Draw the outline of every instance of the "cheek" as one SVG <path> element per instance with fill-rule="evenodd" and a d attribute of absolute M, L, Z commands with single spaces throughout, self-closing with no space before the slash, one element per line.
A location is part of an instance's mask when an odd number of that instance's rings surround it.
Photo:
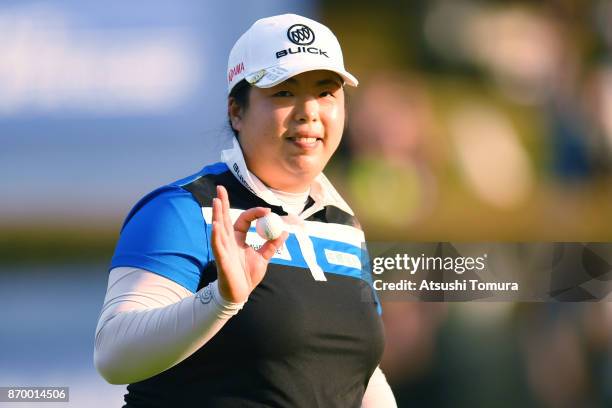
<path fill-rule="evenodd" d="M 288 124 L 287 119 L 287 110 L 277 108 L 269 107 L 266 109 L 260 109 L 253 112 L 253 122 L 256 123 L 256 127 L 259 132 L 268 136 L 268 137 L 275 138 L 286 129 Z"/>
<path fill-rule="evenodd" d="M 281 133 L 283 125 L 282 120 L 282 116 L 274 110 L 268 109 L 254 109 L 249 111 L 249 113 L 244 122 L 245 131 L 251 138 L 254 143 L 266 143 L 271 142 L 278 137 L 278 134 Z"/>
<path fill-rule="evenodd" d="M 290 126 L 290 119 L 291 109 L 284 109 L 278 108 L 273 110 L 270 117 L 268 125 L 272 128 L 274 128 L 278 136 L 282 135 Z"/>
<path fill-rule="evenodd" d="M 329 120 L 333 121 L 335 123 L 343 123 L 344 121 L 344 109 L 340 107 L 340 106 L 336 104 L 331 107 L 328 114 Z"/>
<path fill-rule="evenodd" d="M 345 111 L 342 105 L 335 105 L 330 107 L 325 116 L 326 122 L 326 127 L 330 137 L 334 138 L 339 144 L 339 140 L 341 137 L 344 129 L 345 115 Z"/>

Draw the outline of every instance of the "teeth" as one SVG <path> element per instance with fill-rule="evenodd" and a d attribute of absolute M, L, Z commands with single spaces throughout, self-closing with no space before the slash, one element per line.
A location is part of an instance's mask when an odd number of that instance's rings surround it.
<path fill-rule="evenodd" d="M 307 143 L 312 143 L 316 142 L 317 138 L 308 138 L 298 137 L 294 139 L 297 141 Z"/>

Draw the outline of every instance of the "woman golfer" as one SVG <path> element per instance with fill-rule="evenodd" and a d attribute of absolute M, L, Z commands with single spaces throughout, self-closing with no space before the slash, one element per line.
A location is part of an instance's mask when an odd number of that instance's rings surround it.
<path fill-rule="evenodd" d="M 199 173 L 153 191 L 138 202 L 127 216 L 112 261 L 106 297 L 96 331 L 94 359 L 98 371 L 111 384 L 129 384 L 125 397 L 126 407 L 395 407 L 394 397 L 378 365 L 384 344 L 378 301 L 362 270 L 360 252 L 364 237 L 353 212 L 321 172 L 340 143 L 345 121 L 344 85 L 357 86 L 357 79 L 345 70 L 339 41 L 327 27 L 301 16 L 287 14 L 257 20 L 235 43 L 228 62 L 228 115 L 234 135 L 233 147 L 223 151 L 219 161 L 203 168 Z M 285 231 L 279 237 L 266 241 L 254 232 L 255 221 L 271 212 L 281 216 Z"/>

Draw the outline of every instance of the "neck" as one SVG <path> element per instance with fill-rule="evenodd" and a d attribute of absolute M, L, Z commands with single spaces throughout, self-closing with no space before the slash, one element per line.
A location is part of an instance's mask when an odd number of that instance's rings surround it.
<path fill-rule="evenodd" d="M 308 192 L 313 180 L 310 180 L 306 182 L 302 181 L 296 182 L 286 182 L 283 180 L 279 180 L 275 178 L 271 180 L 267 180 L 262 178 L 257 174 L 252 172 L 258 179 L 270 189 L 273 190 L 288 193 L 300 194 L 301 193 Z"/>
<path fill-rule="evenodd" d="M 283 203 L 283 207 L 287 213 L 299 215 L 303 211 L 306 204 L 307 203 L 310 190 L 305 191 L 297 193 L 288 192 L 272 189 L 274 188 L 269 188 L 282 203 Z"/>

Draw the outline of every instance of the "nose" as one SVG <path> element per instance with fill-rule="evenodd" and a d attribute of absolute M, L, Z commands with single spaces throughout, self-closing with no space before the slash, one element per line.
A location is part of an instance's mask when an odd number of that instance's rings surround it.
<path fill-rule="evenodd" d="M 319 121 L 319 104 L 316 98 L 312 97 L 299 98 L 299 99 L 296 103 L 294 110 L 295 110 L 294 117 L 297 122 L 302 123 L 308 123 L 315 122 Z"/>

